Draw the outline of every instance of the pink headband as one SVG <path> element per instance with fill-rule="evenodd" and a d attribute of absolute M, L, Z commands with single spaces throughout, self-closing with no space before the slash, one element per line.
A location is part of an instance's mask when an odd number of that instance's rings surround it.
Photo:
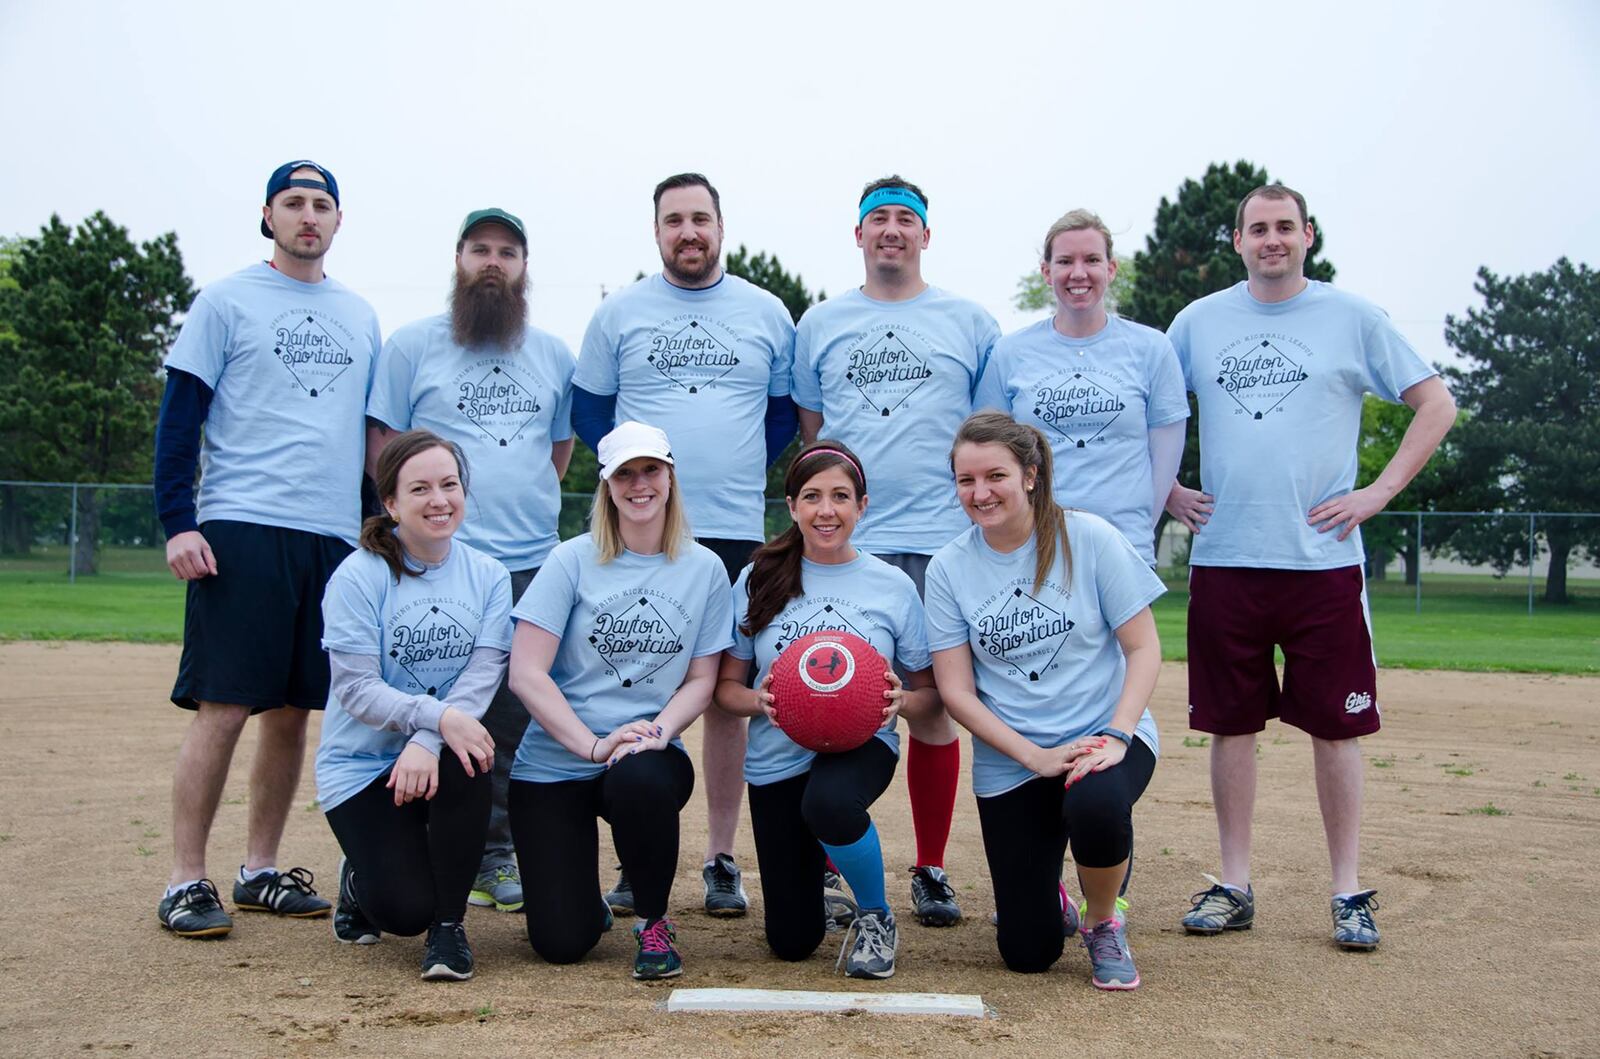
<path fill-rule="evenodd" d="M 865 486 L 865 474 L 858 461 L 847 453 L 836 449 L 823 447 L 808 450 L 801 455 L 800 459 L 808 459 L 813 456 L 823 454 L 835 455 L 845 460 L 855 469 L 858 478 Z"/>

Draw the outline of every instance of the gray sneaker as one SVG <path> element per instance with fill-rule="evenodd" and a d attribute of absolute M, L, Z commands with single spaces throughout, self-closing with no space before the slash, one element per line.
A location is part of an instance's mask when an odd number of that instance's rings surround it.
<path fill-rule="evenodd" d="M 1379 933 L 1372 916 L 1371 912 L 1379 907 L 1375 897 L 1376 890 L 1370 889 L 1356 893 L 1347 898 L 1332 898 L 1331 911 L 1333 922 L 1333 940 L 1340 949 L 1357 951 L 1370 951 L 1376 948 L 1379 942 Z"/>
<path fill-rule="evenodd" d="M 1219 880 L 1208 874 L 1204 876 L 1213 884 L 1208 889 L 1192 895 L 1193 907 L 1181 920 L 1186 933 L 1202 935 L 1214 935 L 1227 931 L 1250 929 L 1253 924 L 1254 908 L 1253 889 L 1249 888 L 1242 895 L 1226 886 Z"/>
<path fill-rule="evenodd" d="M 223 937 L 230 932 L 233 922 L 223 908 L 215 886 L 210 879 L 202 879 L 169 896 L 164 895 L 158 904 L 158 917 L 163 927 L 182 937 L 196 938 Z"/>
<path fill-rule="evenodd" d="M 910 869 L 912 876 L 911 888 L 913 909 L 917 919 L 925 926 L 938 927 L 952 926 L 959 922 L 961 913 L 954 891 L 943 868 L 934 866 L 916 866 Z"/>
<path fill-rule="evenodd" d="M 704 906 L 706 913 L 714 917 L 725 918 L 738 917 L 746 914 L 748 903 L 747 895 L 742 885 L 742 874 L 732 855 L 718 852 L 712 862 L 703 866 L 703 879 L 705 891 Z"/>
<path fill-rule="evenodd" d="M 1107 918 L 1094 927 L 1085 926 L 1080 929 L 1083 944 L 1088 952 L 1092 968 L 1092 985 L 1103 990 L 1133 990 L 1141 983 L 1127 943 L 1125 924 L 1114 918 Z"/>
<path fill-rule="evenodd" d="M 603 895 L 603 899 L 614 915 L 620 917 L 632 916 L 634 912 L 634 898 L 632 886 L 625 872 L 619 866 L 617 882 L 612 889 Z"/>
<path fill-rule="evenodd" d="M 823 878 L 826 921 L 826 929 L 828 933 L 835 933 L 847 929 L 859 913 L 859 908 L 853 899 L 845 890 L 845 884 L 838 872 L 825 870 Z"/>
<path fill-rule="evenodd" d="M 480 874 L 474 882 L 468 896 L 468 904 L 483 907 L 493 907 L 502 912 L 517 912 L 522 910 L 524 905 L 524 892 L 518 869 L 514 863 L 501 865 Z"/>
<path fill-rule="evenodd" d="M 848 977 L 860 979 L 886 979 L 894 975 L 898 935 L 896 922 L 892 912 L 863 911 L 857 916 L 846 933 L 836 969 L 842 967 Z"/>

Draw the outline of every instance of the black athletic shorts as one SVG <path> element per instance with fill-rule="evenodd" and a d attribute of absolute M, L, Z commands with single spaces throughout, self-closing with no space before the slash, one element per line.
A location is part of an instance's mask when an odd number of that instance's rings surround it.
<path fill-rule="evenodd" d="M 188 582 L 182 657 L 171 700 L 183 709 L 197 709 L 200 701 L 247 706 L 255 713 L 287 705 L 304 709 L 323 709 L 330 684 L 329 664 L 322 646 L 322 597 L 332 572 L 353 549 L 340 539 L 304 531 L 218 519 L 199 526 L 215 557 L 218 574 Z"/>

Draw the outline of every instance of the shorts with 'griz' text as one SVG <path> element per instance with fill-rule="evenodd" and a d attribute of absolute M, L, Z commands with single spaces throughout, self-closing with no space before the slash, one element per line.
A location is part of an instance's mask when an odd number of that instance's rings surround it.
<path fill-rule="evenodd" d="M 250 707 L 252 713 L 285 706 L 324 709 L 330 682 L 329 662 L 322 648 L 322 598 L 330 576 L 352 549 L 341 539 L 304 531 L 235 521 L 212 520 L 198 526 L 216 558 L 217 574 L 187 582 L 183 652 L 171 701 L 182 708 L 197 709 L 201 701 Z"/>
<path fill-rule="evenodd" d="M 1220 736 L 1259 733 L 1273 716 L 1318 738 L 1336 740 L 1371 734 L 1381 727 L 1376 691 L 1376 668 L 1361 566 L 1313 571 L 1192 566 L 1187 637 L 1191 728 Z M 1285 663 L 1281 689 L 1274 661 L 1274 646 L 1282 647 Z"/>

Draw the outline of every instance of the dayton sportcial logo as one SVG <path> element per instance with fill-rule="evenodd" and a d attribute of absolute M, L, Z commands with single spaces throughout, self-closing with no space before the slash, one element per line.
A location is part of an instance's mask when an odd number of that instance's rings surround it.
<path fill-rule="evenodd" d="M 608 671 L 626 688 L 642 683 L 653 683 L 653 674 L 679 657 L 685 649 L 681 630 L 687 625 L 680 606 L 662 596 L 663 607 L 650 597 L 659 593 L 629 593 L 601 605 L 595 612 L 588 641 L 597 652 Z"/>
<path fill-rule="evenodd" d="M 933 376 L 927 352 L 931 344 L 921 335 L 903 328 L 888 326 L 863 333 L 850 348 L 846 380 L 857 389 L 866 405 L 878 411 L 878 415 L 886 417 L 907 404 L 912 396 Z M 913 342 L 924 350 L 921 354 L 912 348 Z"/>
<path fill-rule="evenodd" d="M 314 398 L 329 391 L 335 383 L 355 362 L 348 350 L 352 338 L 341 324 L 313 310 L 293 310 L 280 316 L 270 323 L 273 334 L 273 355 L 288 371 L 295 386 Z"/>
<path fill-rule="evenodd" d="M 720 322 L 702 316 L 685 314 L 661 323 L 651 335 L 646 360 L 664 379 L 687 394 L 696 394 L 729 374 L 741 363 L 737 350 L 740 338 Z"/>
<path fill-rule="evenodd" d="M 819 632 L 848 632 L 870 642 L 869 632 L 862 627 L 867 621 L 857 612 L 854 621 L 847 617 L 841 601 L 827 597 L 811 597 L 800 601 L 800 606 L 781 616 L 775 623 L 779 636 L 772 649 L 780 654 L 786 645 L 804 636 Z"/>
<path fill-rule="evenodd" d="M 1309 378 L 1303 363 L 1311 351 L 1298 341 L 1286 335 L 1262 334 L 1243 339 L 1228 348 L 1220 358 L 1216 382 L 1238 406 L 1237 414 L 1245 414 L 1256 420 L 1281 409 L 1282 403 Z M 1285 346 L 1296 347 L 1295 355 L 1285 351 Z"/>
<path fill-rule="evenodd" d="M 482 361 L 456 375 L 457 409 L 480 433 L 504 448 L 535 420 L 542 408 L 537 396 L 537 384 L 527 379 L 505 362 Z"/>
<path fill-rule="evenodd" d="M 442 696 L 452 686 L 469 659 L 475 644 L 475 633 L 448 611 L 449 601 L 440 601 L 422 606 L 419 616 L 413 622 L 407 617 L 411 608 L 401 611 L 390 631 L 388 655 L 422 691 L 431 696 Z"/>
<path fill-rule="evenodd" d="M 978 614 L 975 621 L 979 649 L 990 657 L 1010 668 L 1016 676 L 1035 683 L 1055 662 L 1076 624 L 1066 615 L 1020 587 L 1014 587 L 1002 596 L 998 604 Z"/>
<path fill-rule="evenodd" d="M 1078 448 L 1083 448 L 1106 431 L 1125 409 L 1126 405 L 1118 394 L 1080 372 L 1075 372 L 1065 381 L 1050 380 L 1036 389 L 1033 413 L 1040 421 L 1063 439 Z"/>

